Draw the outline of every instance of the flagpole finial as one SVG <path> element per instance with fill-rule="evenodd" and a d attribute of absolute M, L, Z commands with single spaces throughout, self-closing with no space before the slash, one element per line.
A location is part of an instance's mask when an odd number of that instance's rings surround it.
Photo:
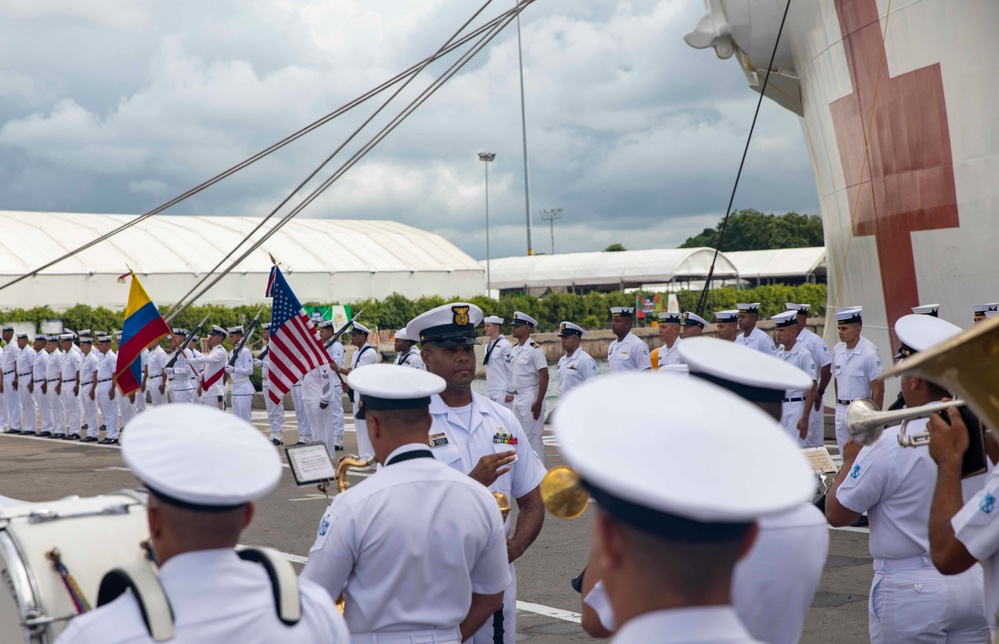
<path fill-rule="evenodd" d="M 272 262 L 272 264 L 276 266 L 280 264 L 274 257 L 271 253 L 268 253 L 269 257 Z"/>

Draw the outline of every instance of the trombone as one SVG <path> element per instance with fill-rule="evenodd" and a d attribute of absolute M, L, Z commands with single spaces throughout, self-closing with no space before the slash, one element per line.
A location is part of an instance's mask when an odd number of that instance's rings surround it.
<path fill-rule="evenodd" d="M 916 447 L 928 445 L 930 441 L 929 432 L 925 432 L 908 436 L 905 430 L 910 421 L 927 417 L 931 414 L 965 406 L 965 401 L 956 399 L 954 400 L 929 403 L 923 406 L 892 411 L 880 411 L 870 399 L 859 399 L 852 402 L 846 412 L 845 425 L 853 440 L 864 446 L 874 445 L 881 437 L 885 428 L 902 422 L 897 441 L 901 447 Z"/>

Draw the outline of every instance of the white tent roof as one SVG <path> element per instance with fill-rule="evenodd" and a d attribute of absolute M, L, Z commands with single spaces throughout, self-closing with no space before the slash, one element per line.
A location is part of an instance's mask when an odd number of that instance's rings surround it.
<path fill-rule="evenodd" d="M 288 223 L 202 298 L 199 303 L 237 304 L 263 301 L 264 286 L 271 264 L 268 252 L 282 263 L 282 268 L 301 301 L 349 302 L 368 297 L 383 297 L 397 291 L 412 297 L 425 295 L 470 296 L 484 292 L 484 270 L 477 262 L 441 236 L 395 222 L 298 218 Z M 13 287 L 0 291 L 0 308 L 50 305 L 58 309 L 79 303 L 122 308 L 128 295 L 113 287 L 115 278 L 130 267 L 139 275 L 153 299 L 166 304 L 177 300 L 261 221 L 254 217 L 213 217 L 157 215 Z M 0 211 L 0 280 L 7 282 L 135 218 L 130 215 L 114 215 Z M 253 239 L 272 227 L 270 221 Z"/>
<path fill-rule="evenodd" d="M 804 248 L 795 248 L 749 251 L 731 251 L 724 254 L 735 265 L 741 279 L 761 280 L 791 277 L 806 277 L 825 265 L 825 247 L 808 247 Z"/>
<path fill-rule="evenodd" d="M 685 248 L 611 252 L 595 252 L 499 258 L 491 260 L 491 282 L 494 289 L 579 287 L 596 286 L 633 286 L 642 284 L 701 278 L 707 275 L 715 250 L 708 248 Z M 715 271 L 715 278 L 735 277 L 738 273 L 724 253 L 719 253 Z"/>

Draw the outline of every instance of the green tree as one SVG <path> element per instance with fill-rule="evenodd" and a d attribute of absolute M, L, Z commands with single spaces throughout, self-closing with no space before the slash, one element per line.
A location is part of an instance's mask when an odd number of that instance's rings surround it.
<path fill-rule="evenodd" d="M 737 251 L 824 246 L 824 239 L 821 219 L 816 215 L 804 215 L 794 212 L 789 212 L 782 215 L 767 214 L 751 209 L 736 211 L 730 216 L 723 243 L 722 251 Z M 706 228 L 699 234 L 689 238 L 678 247 L 683 248 L 709 247 L 717 248 L 724 217 L 714 229 Z"/>
<path fill-rule="evenodd" d="M 619 243 L 612 243 L 604 249 L 604 252 L 619 252 L 628 250 L 621 244 Z"/>

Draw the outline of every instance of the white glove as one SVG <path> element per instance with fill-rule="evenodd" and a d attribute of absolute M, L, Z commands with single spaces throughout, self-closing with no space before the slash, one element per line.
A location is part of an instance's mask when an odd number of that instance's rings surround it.
<path fill-rule="evenodd" d="M 168 376 L 173 375 L 174 375 L 174 368 L 172 367 L 166 367 L 165 366 L 164 371 Z"/>
<path fill-rule="evenodd" d="M 234 371 L 234 367 L 231 365 L 226 364 L 225 368 L 225 372 L 228 374 L 232 374 Z"/>
<path fill-rule="evenodd" d="M 263 366 L 263 361 L 260 359 L 255 359 L 257 358 L 253 359 L 253 366 L 258 368 Z"/>

